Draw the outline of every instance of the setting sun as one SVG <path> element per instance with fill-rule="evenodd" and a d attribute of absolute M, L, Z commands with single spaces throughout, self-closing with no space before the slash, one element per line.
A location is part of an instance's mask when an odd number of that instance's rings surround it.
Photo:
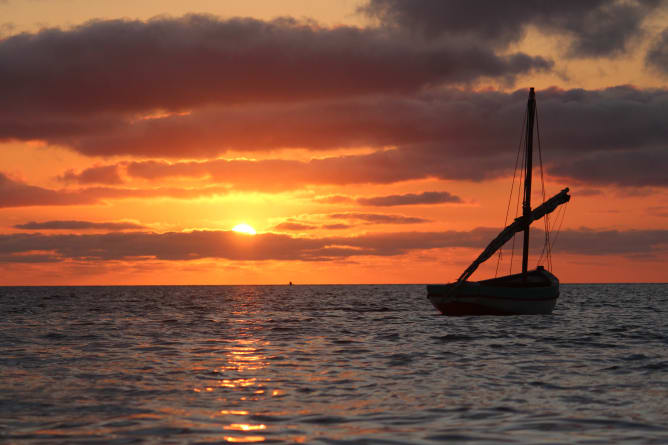
<path fill-rule="evenodd" d="M 236 225 L 232 230 L 236 232 L 252 235 L 256 235 L 256 230 L 252 227 L 249 225 L 245 223 L 241 223 L 241 224 Z"/>

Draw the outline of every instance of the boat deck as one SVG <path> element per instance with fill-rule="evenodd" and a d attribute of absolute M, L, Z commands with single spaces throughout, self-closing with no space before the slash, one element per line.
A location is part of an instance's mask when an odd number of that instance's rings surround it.
<path fill-rule="evenodd" d="M 544 269 L 540 265 L 538 269 L 530 271 L 525 274 L 521 273 L 507 276 L 479 281 L 480 284 L 485 286 L 504 287 L 515 287 L 519 288 L 534 287 L 543 287 L 551 285 L 551 280 L 543 273 Z"/>

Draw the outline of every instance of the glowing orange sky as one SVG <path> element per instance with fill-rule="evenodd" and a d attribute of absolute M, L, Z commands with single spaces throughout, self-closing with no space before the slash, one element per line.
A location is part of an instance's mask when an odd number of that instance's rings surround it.
<path fill-rule="evenodd" d="M 470 48 L 472 32 L 434 37 L 426 43 L 396 24 L 380 31 L 382 19 L 358 11 L 367 1 L 190 1 L 73 1 L 25 2 L 1 1 L 0 67 L 0 93 L 10 104 L 0 115 L 0 284 L 214 284 L 311 283 L 420 283 L 453 281 L 485 245 L 476 230 L 492 233 L 503 225 L 527 86 L 536 86 L 549 196 L 570 185 L 572 196 L 554 256 L 554 271 L 563 282 L 621 282 L 668 281 L 668 182 L 664 179 L 668 149 L 664 111 L 668 110 L 668 72 L 648 58 L 668 23 L 665 3 L 648 13 L 622 47 L 607 54 L 568 56 L 564 49 L 582 37 L 570 28 L 528 26 L 521 38 L 483 50 Z M 242 222 L 258 230 L 254 236 L 229 231 Z M 495 259 L 474 275 L 480 278 L 494 275 Z"/>

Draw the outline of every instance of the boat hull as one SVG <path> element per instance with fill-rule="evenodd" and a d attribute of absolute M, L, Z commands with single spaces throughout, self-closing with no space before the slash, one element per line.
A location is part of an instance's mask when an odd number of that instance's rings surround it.
<path fill-rule="evenodd" d="M 484 281 L 455 283 L 439 285 L 427 285 L 428 298 L 431 302 L 442 314 L 452 316 L 481 315 L 527 315 L 550 314 L 556 305 L 559 294 L 559 281 L 554 275 L 542 268 L 538 268 L 525 274 L 517 274 Z"/>

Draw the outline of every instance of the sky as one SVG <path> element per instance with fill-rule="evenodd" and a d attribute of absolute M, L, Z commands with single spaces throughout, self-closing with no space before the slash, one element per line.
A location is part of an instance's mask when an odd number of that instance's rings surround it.
<path fill-rule="evenodd" d="M 551 216 L 552 262 L 541 258 L 544 223 L 533 224 L 530 267 L 546 263 L 562 282 L 668 282 L 668 0 L 620 0 L 504 2 L 493 0 L 216 0 L 117 0 L 0 0 L 0 285 L 246 284 L 367 283 L 438 283 L 454 281 L 495 235 L 517 215 L 517 193 L 510 196 L 529 86 L 536 89 L 544 187 L 536 158 L 533 205 L 569 186 L 572 200 Z M 520 271 L 520 237 L 475 272 L 471 280 Z M 251 225 L 256 235 L 233 230 L 239 224 Z"/>

